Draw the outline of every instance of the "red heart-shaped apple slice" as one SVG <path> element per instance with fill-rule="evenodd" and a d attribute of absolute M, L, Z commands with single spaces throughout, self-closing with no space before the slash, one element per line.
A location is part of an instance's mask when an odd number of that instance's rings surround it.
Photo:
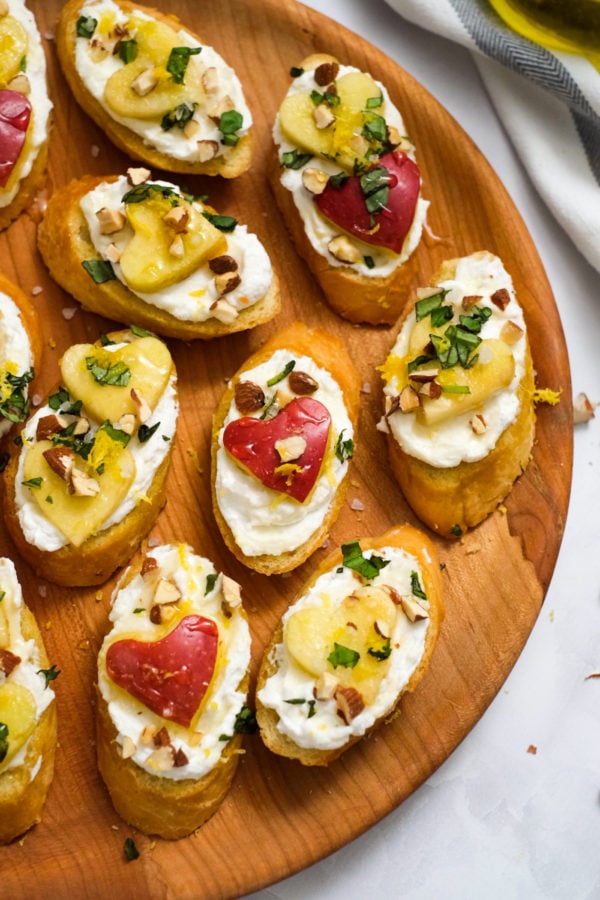
<path fill-rule="evenodd" d="M 215 622 L 200 615 L 190 615 L 183 618 L 172 631 L 162 638 L 154 642 L 125 639 L 116 641 L 109 646 L 106 656 L 106 667 L 109 678 L 159 716 L 188 728 L 208 688 L 214 672 L 218 643 L 218 629 Z"/>
<path fill-rule="evenodd" d="M 31 113 L 31 105 L 28 99 L 21 93 L 10 90 L 0 90 L 0 187 L 5 186 L 21 153 L 24 144 Z"/>
<path fill-rule="evenodd" d="M 314 196 L 315 203 L 325 217 L 348 233 L 369 244 L 387 248 L 398 254 L 402 251 L 403 244 L 413 222 L 421 184 L 419 168 L 403 151 L 394 151 L 381 157 L 377 164 L 367 171 L 373 173 L 378 167 L 387 170 L 387 177 L 383 171 L 381 187 L 386 186 L 389 190 L 383 208 L 377 212 L 370 212 L 366 204 L 367 196 L 361 184 L 365 185 L 364 174 L 350 176 L 339 185 L 330 179 L 322 193 Z M 372 180 L 367 186 L 367 190 L 374 188 Z"/>
<path fill-rule="evenodd" d="M 263 420 L 252 417 L 244 417 L 228 423 L 223 435 L 223 443 L 228 452 L 267 487 L 288 495 L 302 503 L 309 495 L 318 477 L 326 450 L 331 420 L 329 412 L 323 404 L 312 398 L 303 397 L 294 399 L 270 420 Z"/>

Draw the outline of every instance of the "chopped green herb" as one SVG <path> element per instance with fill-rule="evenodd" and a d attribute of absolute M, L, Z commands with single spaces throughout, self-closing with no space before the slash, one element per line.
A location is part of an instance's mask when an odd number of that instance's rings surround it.
<path fill-rule="evenodd" d="M 181 129 L 189 122 L 193 115 L 197 106 L 197 103 L 190 103 L 184 102 L 165 114 L 161 121 L 161 130 L 168 131 L 174 127 Z"/>
<path fill-rule="evenodd" d="M 2 763 L 6 756 L 8 751 L 9 743 L 8 739 L 9 733 L 9 729 L 7 724 L 0 722 L 0 763 Z"/>
<path fill-rule="evenodd" d="M 411 590 L 413 595 L 421 599 L 427 600 L 427 596 L 420 583 L 419 577 L 417 571 L 411 571 Z"/>
<path fill-rule="evenodd" d="M 222 139 L 222 143 L 228 146 L 236 146 L 240 138 L 237 133 L 243 124 L 243 116 L 238 110 L 229 110 L 221 114 L 219 121 L 219 129 L 223 135 Z"/>
<path fill-rule="evenodd" d="M 364 197 L 367 211 L 375 215 L 385 209 L 389 198 L 390 172 L 383 166 L 375 166 L 360 176 L 360 184 Z"/>
<path fill-rule="evenodd" d="M 52 664 L 48 669 L 41 669 L 37 671 L 37 674 L 42 674 L 45 679 L 45 689 L 48 688 L 49 684 L 54 680 L 61 674 L 61 670 L 57 670 L 56 665 Z"/>
<path fill-rule="evenodd" d="M 372 97 L 367 99 L 366 104 L 366 108 L 369 110 L 380 107 L 383 102 L 383 97 L 380 93 L 380 95 Z"/>
<path fill-rule="evenodd" d="M 143 337 L 150 336 L 150 332 L 136 325 L 130 325 L 130 330 L 135 336 L 139 337 Z"/>
<path fill-rule="evenodd" d="M 184 46 L 172 48 L 168 59 L 166 68 L 176 84 L 184 84 L 184 78 L 188 65 L 190 57 L 201 53 L 202 48 L 198 47 L 193 48 Z"/>
<path fill-rule="evenodd" d="M 132 838 L 130 837 L 125 839 L 123 849 L 124 855 L 127 861 L 133 861 L 139 858 L 140 854 Z"/>
<path fill-rule="evenodd" d="M 448 384 L 446 385 L 441 385 L 441 389 L 443 393 L 450 394 L 467 394 L 471 393 L 469 385 L 453 384 Z"/>
<path fill-rule="evenodd" d="M 301 67 L 291 67 L 289 72 L 290 76 L 290 77 L 295 78 L 300 76 L 304 73 L 304 69 Z"/>
<path fill-rule="evenodd" d="M 305 703 L 307 699 L 303 698 L 291 698 L 283 701 L 291 705 L 300 705 Z"/>
<path fill-rule="evenodd" d="M 53 499 L 51 495 L 47 495 L 44 501 L 50 504 L 53 504 Z"/>
<path fill-rule="evenodd" d="M 311 699 L 307 701 L 308 703 L 308 708 L 309 706 L 307 717 L 309 719 L 313 717 L 316 713 L 316 701 L 315 699 Z"/>
<path fill-rule="evenodd" d="M 364 262 L 367 267 L 367 268 L 372 269 L 375 267 L 375 262 L 372 256 L 368 255 L 364 255 L 363 258 Z"/>
<path fill-rule="evenodd" d="M 156 422 L 153 426 L 148 426 L 143 423 L 139 426 L 137 434 L 140 443 L 146 443 L 153 435 L 160 426 L 160 422 Z"/>
<path fill-rule="evenodd" d="M 281 162 L 282 167 L 294 170 L 300 169 L 305 165 L 313 158 L 313 154 L 307 153 L 303 153 L 297 149 L 296 149 L 282 153 Z"/>
<path fill-rule="evenodd" d="M 140 614 L 144 612 L 146 608 L 142 607 L 137 607 L 133 609 L 133 614 Z"/>
<path fill-rule="evenodd" d="M 142 202 L 149 198 L 154 194 L 158 194 L 170 200 L 174 206 L 178 205 L 181 198 L 180 194 L 174 189 L 166 185 L 162 185 L 151 182 L 147 182 L 133 187 L 123 195 L 121 199 L 124 204 Z"/>
<path fill-rule="evenodd" d="M 22 73 L 25 73 L 27 70 L 27 58 L 25 54 L 21 59 L 19 64 L 19 68 Z"/>
<path fill-rule="evenodd" d="M 334 642 L 334 650 L 328 655 L 327 659 L 335 669 L 339 666 L 346 668 L 354 668 L 358 662 L 360 657 L 359 653 L 336 642 Z"/>
<path fill-rule="evenodd" d="M 39 488 L 43 481 L 43 477 L 35 477 L 24 481 L 22 483 L 24 486 L 32 488 Z"/>
<path fill-rule="evenodd" d="M 372 579 L 376 577 L 381 569 L 388 565 L 390 561 L 377 556 L 373 554 L 368 558 L 363 555 L 358 541 L 353 542 L 342 545 L 343 562 L 344 566 L 357 572 L 367 579 Z"/>
<path fill-rule="evenodd" d="M 214 590 L 215 585 L 218 578 L 218 573 L 208 573 L 206 580 L 206 585 L 204 595 L 206 596 Z"/>
<path fill-rule="evenodd" d="M 254 711 L 247 706 L 243 706 L 236 717 L 234 728 L 235 733 L 248 734 L 254 733 L 258 728 Z"/>
<path fill-rule="evenodd" d="M 5 598 L 6 594 L 7 593 L 3 590 L 1 590 L 0 593 L 0 602 Z"/>
<path fill-rule="evenodd" d="M 112 265 L 108 260 L 95 259 L 83 260 L 81 264 L 96 284 L 102 284 L 107 282 L 116 278 Z"/>
<path fill-rule="evenodd" d="M 98 23 L 96 19 L 88 15 L 86 16 L 80 16 L 76 23 L 76 33 L 78 37 L 82 37 L 87 39 L 91 38 L 95 31 Z"/>
<path fill-rule="evenodd" d="M 85 362 L 88 370 L 96 382 L 102 385 L 121 386 L 127 386 L 131 377 L 131 371 L 129 367 L 121 361 L 113 363 L 103 363 L 95 357 L 86 357 Z"/>
<path fill-rule="evenodd" d="M 271 387 L 280 382 L 286 377 L 288 376 L 295 366 L 295 360 L 290 360 L 286 365 L 283 370 L 276 375 L 267 381 L 267 386 Z"/>
<path fill-rule="evenodd" d="M 99 340 L 100 340 L 101 346 L 106 347 L 106 346 L 110 346 L 115 344 L 115 342 L 104 333 L 101 333 Z"/>
<path fill-rule="evenodd" d="M 450 533 L 455 536 L 461 536 L 463 532 L 461 526 L 458 524 L 454 524 L 450 530 Z"/>
<path fill-rule="evenodd" d="M 342 462 L 353 457 L 354 449 L 354 441 L 350 438 L 344 440 L 343 436 L 345 429 L 342 429 L 337 440 L 335 450 L 335 454 L 338 460 Z"/>
<path fill-rule="evenodd" d="M 203 215 L 218 229 L 225 233 L 230 233 L 234 231 L 238 223 L 234 217 L 209 213 L 209 212 L 203 209 Z"/>
<path fill-rule="evenodd" d="M 441 291 L 420 299 L 415 305 L 416 320 L 419 321 L 431 314 L 434 309 L 440 308 L 446 295 L 449 291 L 445 290 L 441 290 Z"/>
<path fill-rule="evenodd" d="M 276 397 L 274 393 L 273 396 L 267 401 L 264 409 L 260 417 L 261 420 L 269 419 L 275 416 L 277 412 L 277 408 Z"/>
<path fill-rule="evenodd" d="M 105 432 L 112 440 L 125 446 L 129 443 L 130 435 L 126 432 L 112 424 L 109 420 L 105 420 L 98 430 L 98 432 Z"/>
<path fill-rule="evenodd" d="M 391 644 L 388 638 L 383 646 L 383 647 L 377 649 L 370 647 L 368 650 L 368 654 L 374 657 L 379 661 L 384 661 L 390 656 L 391 652 Z"/>
<path fill-rule="evenodd" d="M 26 391 L 27 385 L 34 379 L 34 370 L 31 368 L 20 375 L 13 374 L 9 372 L 5 372 L 4 377 L 5 386 L 12 388 L 10 392 L 0 403 L 0 415 L 12 422 L 20 422 L 25 420 L 29 411 L 30 406 L 30 402 L 26 395 Z"/>
<path fill-rule="evenodd" d="M 363 136 L 369 141 L 385 142 L 387 139 L 387 125 L 385 120 L 383 117 L 376 114 L 369 114 L 362 129 Z"/>
<path fill-rule="evenodd" d="M 138 45 L 136 39 L 126 39 L 120 41 L 118 45 L 118 54 L 120 59 L 126 64 L 130 63 L 136 59 L 138 54 Z"/>
<path fill-rule="evenodd" d="M 341 101 L 339 95 L 334 91 L 324 91 L 323 93 L 313 90 L 310 95 L 311 99 L 315 106 L 317 106 L 324 103 L 330 107 L 333 107 L 339 105 Z"/>
<path fill-rule="evenodd" d="M 470 311 L 470 315 L 459 315 L 459 320 L 460 326 L 468 331 L 475 333 L 479 333 L 483 324 L 489 319 L 492 314 L 491 308 L 485 307 L 480 307 L 474 306 Z"/>
<path fill-rule="evenodd" d="M 336 189 L 340 189 L 348 180 L 350 176 L 342 171 L 329 177 L 328 184 L 332 187 Z"/>
<path fill-rule="evenodd" d="M 57 392 L 51 395 L 48 400 L 48 405 L 55 411 L 61 410 L 65 414 L 79 415 L 80 410 L 83 402 L 79 400 L 72 403 L 69 393 L 64 387 L 60 387 Z"/>

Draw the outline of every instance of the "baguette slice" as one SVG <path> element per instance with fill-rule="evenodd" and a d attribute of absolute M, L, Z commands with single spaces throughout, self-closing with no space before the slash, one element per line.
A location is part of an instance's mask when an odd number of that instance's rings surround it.
<path fill-rule="evenodd" d="M 159 292 L 158 302 L 154 292 L 134 292 L 127 282 L 114 274 L 123 272 L 117 257 L 111 264 L 110 258 L 112 251 L 118 256 L 133 240 L 133 231 L 125 219 L 126 204 L 118 203 L 97 208 L 109 212 L 119 228 L 104 235 L 97 235 L 97 246 L 90 234 L 90 226 L 81 207 L 81 200 L 102 186 L 116 183 L 123 186 L 118 199 L 132 189 L 123 178 L 85 176 L 56 191 L 50 200 L 37 234 L 39 250 L 53 278 L 87 309 L 114 320 L 134 324 L 167 337 L 182 339 L 209 339 L 252 328 L 269 320 L 280 311 L 280 298 L 278 281 L 263 247 L 254 235 L 248 234 L 244 226 L 236 226 L 233 234 L 221 233 L 221 242 L 212 254 Z M 159 221 L 155 233 L 138 252 L 150 261 L 156 259 L 163 246 L 158 242 Z M 161 182 L 156 185 L 172 192 L 170 202 L 177 203 L 172 208 L 185 210 L 189 208 L 177 186 Z M 219 276 L 213 270 L 220 261 L 240 284 L 230 291 L 219 283 L 227 277 L 226 271 Z M 82 264 L 98 260 L 109 274 L 91 275 Z M 178 241 L 177 232 L 163 224 L 164 240 Z M 178 264 L 182 257 L 165 255 L 165 271 L 169 271 L 169 263 Z M 147 180 L 135 189 L 153 192 Z M 197 312 L 200 303 L 207 311 L 200 317 Z M 197 211 L 206 208 L 197 200 L 194 205 Z M 253 292 L 251 301 L 247 300 L 251 288 Z M 106 195 L 114 200 L 114 191 Z M 182 240 L 192 239 L 187 233 Z"/>
<path fill-rule="evenodd" d="M 127 571 L 114 592 L 111 616 L 112 628 L 100 650 L 98 665 L 97 744 L 98 765 L 116 810 L 123 819 L 143 832 L 169 839 L 181 838 L 201 826 L 218 808 L 232 783 L 242 749 L 251 639 L 238 585 L 226 576 L 218 574 L 210 562 L 194 554 L 187 544 L 158 546 Z M 216 668 L 204 677 L 203 647 L 188 644 L 178 653 L 176 647 L 163 665 L 158 655 L 153 656 L 155 679 L 148 684 L 135 666 L 144 658 L 135 654 L 156 654 L 160 641 L 170 638 L 192 614 L 214 623 L 219 635 Z M 189 698 L 197 688 L 195 677 L 201 675 L 210 683 L 197 709 Z M 125 641 L 131 646 L 132 637 L 135 642 L 133 655 L 124 656 L 120 651 Z M 150 707 L 140 696 L 147 687 L 151 695 Z"/>
<path fill-rule="evenodd" d="M 0 558 L 0 584 L 4 595 L 0 610 L 0 671 L 2 675 L 0 686 L 0 754 L 3 758 L 0 764 L 0 843 L 9 843 L 40 822 L 43 808 L 54 773 L 54 763 L 57 740 L 56 707 L 51 680 L 47 684 L 43 670 L 50 668 L 42 637 L 33 614 L 24 603 L 14 564 L 8 558 Z M 16 710 L 20 703 L 20 713 Z"/>
<path fill-rule="evenodd" d="M 56 29 L 56 46 L 62 70 L 77 102 L 116 146 L 131 157 L 157 169 L 185 174 L 219 175 L 225 178 L 236 178 L 250 167 L 252 151 L 251 117 L 237 76 L 219 55 L 173 16 L 123 0 L 69 0 L 61 10 Z M 187 60 L 175 60 L 175 73 L 169 75 L 171 49 L 192 48 Z M 112 54 L 118 42 L 127 41 L 135 58 L 126 63 L 118 49 Z M 86 66 L 101 86 L 94 94 L 81 66 Z M 239 113 L 243 119 L 241 125 L 231 124 L 231 112 Z M 109 92 L 113 105 L 107 101 L 106 83 L 110 84 L 109 78 L 116 78 Z M 157 84 L 154 77 L 157 71 L 161 74 Z"/>
<path fill-rule="evenodd" d="M 414 312 L 408 313 L 384 369 L 387 414 L 385 425 L 392 468 L 408 503 L 423 522 L 445 538 L 457 537 L 484 520 L 505 498 L 529 462 L 534 436 L 534 372 L 523 314 L 517 302 L 511 280 L 500 260 L 484 250 L 463 258 L 446 261 L 432 281 L 432 295 L 445 288 L 458 313 L 471 318 L 477 307 L 493 311 L 481 330 L 482 343 L 471 352 L 470 360 L 476 353 L 480 361 L 467 371 L 458 365 L 445 370 L 433 359 L 417 367 L 410 379 L 406 364 L 424 350 L 421 344 L 429 343 L 429 331 L 440 334 L 449 324 L 429 328 L 427 316 L 416 326 L 425 331 L 424 340 L 407 349 L 407 337 L 414 328 Z M 422 389 L 429 383 L 415 380 L 425 369 L 436 373 L 434 382 L 467 384 L 470 394 L 443 394 L 436 399 L 423 399 Z M 442 402 L 453 413 L 446 418 L 442 409 Z M 494 347 L 492 356 L 483 346 Z M 410 410 L 416 397 L 416 407 Z"/>
<path fill-rule="evenodd" d="M 62 384 L 26 423 L 23 432 L 23 448 L 10 459 L 4 477 L 4 505 L 6 526 L 19 552 L 40 576 L 66 587 L 100 584 L 131 558 L 166 502 L 166 484 L 178 410 L 175 367 L 167 349 L 157 338 L 139 336 L 125 331 L 107 335 L 109 344 L 75 345 L 67 350 L 61 360 Z M 127 385 L 110 385 L 96 380 L 111 365 L 122 367 L 132 375 Z"/>
<path fill-rule="evenodd" d="M 389 717 L 405 692 L 414 690 L 427 671 L 443 617 L 440 570 L 435 549 L 428 537 L 411 526 L 395 526 L 379 537 L 351 542 L 325 559 L 285 613 L 263 655 L 257 681 L 256 714 L 263 742 L 274 752 L 308 766 L 326 766 Z"/>
<path fill-rule="evenodd" d="M 403 309 L 415 272 L 414 252 L 420 240 L 428 203 L 422 198 L 420 173 L 414 158 L 414 146 L 405 136 L 405 126 L 384 87 L 367 74 L 341 64 L 329 54 L 314 54 L 303 61 L 277 116 L 273 133 L 276 149 L 269 182 L 297 252 L 305 259 L 334 311 L 354 323 L 394 324 Z M 383 207 L 367 209 L 366 193 L 389 190 L 389 194 L 379 193 Z M 317 108 L 333 120 L 329 125 L 316 124 Z M 317 102 L 310 96 L 337 97 L 339 89 L 340 103 Z M 384 234 L 385 245 L 373 243 L 377 233 Z M 321 209 L 328 193 L 327 216 Z M 340 175 L 347 183 L 333 187 Z M 379 172 L 382 182 L 373 181 Z"/>
<path fill-rule="evenodd" d="M 360 380 L 343 342 L 321 330 L 296 322 L 274 335 L 248 359 L 231 380 L 214 414 L 211 445 L 213 510 L 219 529 L 229 549 L 249 568 L 268 575 L 289 571 L 303 563 L 326 537 L 338 515 L 344 500 L 359 412 Z M 313 448 L 302 423 L 296 428 L 296 411 L 310 409 L 307 419 L 311 417 L 315 402 L 320 413 L 329 413 L 331 420 L 325 443 L 321 443 L 322 463 L 311 463 L 316 479 L 306 497 L 293 497 L 297 477 L 301 478 L 309 467 L 307 454 Z M 255 452 L 256 465 L 260 471 L 263 461 L 273 479 L 270 485 L 225 448 L 224 441 L 238 420 L 252 425 L 262 446 Z M 292 433 L 301 435 L 299 448 L 292 449 L 289 438 Z M 275 479 L 274 468 L 278 468 L 282 475 Z"/>
<path fill-rule="evenodd" d="M 48 95 L 45 57 L 41 39 L 33 14 L 26 6 L 24 0 L 8 0 L 6 13 L 0 19 L 0 35 L 3 51 L 0 61 L 0 120 L 2 124 L 2 164 L 0 168 L 0 230 L 4 229 L 32 204 L 45 179 L 52 105 Z M 24 57 L 27 61 L 26 72 L 21 71 L 21 62 Z"/>
<path fill-rule="evenodd" d="M 29 300 L 18 286 L 0 273 L 0 367 L 3 382 L 9 381 L 10 390 L 0 409 L 0 437 L 4 437 L 11 432 L 15 423 L 25 420 L 29 408 L 28 387 L 40 365 L 42 354 L 42 337 L 36 314 Z"/>

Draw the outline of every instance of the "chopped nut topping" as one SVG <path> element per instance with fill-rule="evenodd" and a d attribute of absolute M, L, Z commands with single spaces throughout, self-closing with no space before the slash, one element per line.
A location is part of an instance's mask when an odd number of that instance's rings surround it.
<path fill-rule="evenodd" d="M 482 299 L 481 295 L 466 295 L 462 298 L 461 305 L 464 310 L 468 310 L 474 306 Z"/>
<path fill-rule="evenodd" d="M 210 310 L 215 318 L 225 324 L 230 324 L 235 321 L 238 315 L 238 310 L 224 299 L 220 299 L 211 305 Z"/>
<path fill-rule="evenodd" d="M 400 406 L 400 401 L 398 396 L 394 396 L 386 395 L 384 405 L 384 415 L 389 416 L 399 410 Z"/>
<path fill-rule="evenodd" d="M 208 264 L 211 271 L 216 274 L 221 274 L 238 271 L 238 262 L 231 256 L 223 253 L 222 255 L 212 258 Z"/>
<path fill-rule="evenodd" d="M 418 394 L 411 385 L 406 385 L 402 390 L 399 396 L 399 408 L 404 413 L 409 413 L 414 411 L 419 408 L 420 402 Z"/>
<path fill-rule="evenodd" d="M 121 750 L 121 755 L 123 759 L 127 759 L 133 756 L 136 750 L 136 746 L 133 740 L 129 736 L 124 736 L 122 745 Z"/>
<path fill-rule="evenodd" d="M 163 217 L 163 222 L 177 233 L 186 233 L 190 215 L 188 204 L 183 204 L 171 208 Z"/>
<path fill-rule="evenodd" d="M 359 134 L 354 134 L 350 139 L 348 143 L 351 150 L 358 156 L 365 156 L 369 148 L 368 142 L 364 136 Z"/>
<path fill-rule="evenodd" d="M 169 254 L 177 258 L 183 258 L 185 251 L 182 234 L 177 234 L 172 242 L 169 247 Z"/>
<path fill-rule="evenodd" d="M 111 209 L 107 207 L 103 207 L 97 211 L 96 216 L 98 221 L 100 233 L 106 235 L 112 234 L 123 229 L 127 218 L 118 210 Z"/>
<path fill-rule="evenodd" d="M 470 421 L 470 425 L 473 432 L 477 435 L 481 435 L 485 433 L 487 429 L 487 424 L 485 419 L 482 414 L 476 413 Z"/>
<path fill-rule="evenodd" d="M 387 138 L 389 143 L 396 147 L 403 141 L 402 136 L 397 128 L 394 126 L 387 125 Z"/>
<path fill-rule="evenodd" d="M 189 760 L 183 749 L 181 747 L 174 750 L 173 757 L 173 767 L 181 767 L 187 765 L 189 762 Z"/>
<path fill-rule="evenodd" d="M 403 611 L 409 620 L 412 622 L 429 618 L 429 614 L 418 601 L 411 597 L 401 596 L 401 606 Z"/>
<path fill-rule="evenodd" d="M 301 396 L 313 394 L 319 387 L 318 382 L 311 376 L 307 373 L 302 371 L 293 370 L 288 377 L 288 383 L 292 391 L 296 394 Z"/>
<path fill-rule="evenodd" d="M 200 162 L 206 162 L 211 160 L 217 156 L 219 149 L 219 145 L 216 141 L 204 139 L 197 141 L 198 158 Z"/>
<path fill-rule="evenodd" d="M 331 125 L 335 120 L 335 116 L 329 106 L 325 103 L 320 103 L 313 109 L 313 119 L 318 130 L 323 130 Z"/>
<path fill-rule="evenodd" d="M 149 765 L 159 771 L 166 771 L 173 768 L 173 754 L 170 746 L 158 747 L 149 757 L 147 761 Z"/>
<path fill-rule="evenodd" d="M 346 724 L 350 724 L 353 719 L 362 712 L 365 706 L 363 698 L 359 691 L 353 687 L 349 687 L 339 686 L 335 692 L 334 696 L 337 704 L 337 713 L 343 720 Z"/>
<path fill-rule="evenodd" d="M 329 179 L 328 174 L 321 169 L 314 167 L 305 167 L 302 172 L 302 182 L 305 189 L 314 195 L 321 194 L 324 190 Z"/>
<path fill-rule="evenodd" d="M 152 572 L 155 572 L 158 568 L 158 563 L 155 557 L 147 556 L 142 563 L 141 572 L 142 577 L 143 577 Z"/>
<path fill-rule="evenodd" d="M 523 329 L 510 319 L 509 321 L 505 322 L 500 332 L 500 339 L 511 345 L 516 343 L 523 335 Z"/>
<path fill-rule="evenodd" d="M 11 650 L 0 648 L 0 672 L 2 672 L 8 677 L 14 669 L 21 661 L 21 657 L 15 654 Z"/>
<path fill-rule="evenodd" d="M 338 235 L 331 240 L 328 245 L 329 252 L 337 259 L 342 262 L 349 263 L 360 263 L 363 259 L 361 252 L 350 239 L 343 235 Z"/>
<path fill-rule="evenodd" d="M 145 744 L 150 744 L 153 740 L 154 735 L 158 729 L 153 725 L 149 725 L 144 727 L 140 735 L 140 743 Z"/>
<path fill-rule="evenodd" d="M 76 419 L 72 434 L 74 436 L 81 436 L 87 433 L 90 428 L 90 424 L 88 419 L 83 416 L 81 416 Z"/>
<path fill-rule="evenodd" d="M 213 122 L 218 125 L 222 114 L 232 110 L 235 108 L 232 98 L 228 95 L 226 95 L 216 102 L 206 107 L 206 113 Z"/>
<path fill-rule="evenodd" d="M 590 401 L 585 393 L 579 393 L 575 399 L 573 405 L 573 416 L 574 424 L 583 424 L 595 417 L 595 412 L 596 404 L 591 403 Z"/>
<path fill-rule="evenodd" d="M 46 461 L 53 472 L 66 482 L 70 480 L 75 461 L 75 455 L 72 449 L 65 447 L 56 446 L 43 451 L 43 455 Z"/>
<path fill-rule="evenodd" d="M 9 8 L 7 0 L 0 0 L 0 18 L 2 18 L 8 14 L 9 10 Z"/>
<path fill-rule="evenodd" d="M 6 88 L 25 95 L 29 95 L 31 91 L 31 86 L 29 78 L 24 73 L 20 73 L 10 80 Z"/>
<path fill-rule="evenodd" d="M 151 176 L 151 172 L 147 168 L 141 167 L 131 167 L 127 169 L 127 179 L 132 186 L 138 186 L 148 181 Z"/>
<path fill-rule="evenodd" d="M 391 636 L 390 630 L 388 625 L 389 624 L 381 620 L 376 620 L 374 623 L 374 629 L 377 634 L 385 640 L 389 640 Z"/>
<path fill-rule="evenodd" d="M 415 371 L 410 374 L 410 380 L 422 384 L 434 381 L 439 373 L 439 368 L 433 368 L 431 369 L 423 369 Z"/>
<path fill-rule="evenodd" d="M 241 281 L 240 275 L 236 272 L 226 272 L 215 275 L 215 285 L 219 295 L 228 294 L 240 285 Z"/>
<path fill-rule="evenodd" d="M 280 386 L 277 390 L 275 396 L 275 402 L 274 406 L 276 407 L 273 414 L 276 414 L 276 411 L 282 409 L 290 403 L 294 396 L 291 392 L 287 390 L 285 386 Z"/>
<path fill-rule="evenodd" d="M 154 66 L 150 66 L 142 71 L 131 83 L 130 87 L 133 92 L 139 96 L 145 96 L 151 92 L 157 85 L 159 81 L 158 75 L 156 74 Z"/>
<path fill-rule="evenodd" d="M 194 118 L 190 118 L 185 124 L 183 128 L 183 134 L 186 139 L 192 139 L 197 135 L 200 130 L 200 125 L 198 121 Z"/>
<path fill-rule="evenodd" d="M 159 605 L 166 604 L 175 603 L 181 599 L 181 593 L 175 584 L 171 581 L 165 578 L 161 578 L 158 582 L 155 589 L 153 599 L 154 603 Z"/>
<path fill-rule="evenodd" d="M 442 393 L 442 387 L 437 381 L 430 381 L 422 385 L 419 390 L 418 393 L 420 397 L 427 397 L 433 400 L 438 399 Z"/>
<path fill-rule="evenodd" d="M 211 66 L 206 68 L 202 75 L 201 80 L 202 86 L 206 94 L 209 95 L 217 93 L 219 89 L 219 85 L 218 72 L 216 67 Z"/>
<path fill-rule="evenodd" d="M 490 298 L 492 303 L 497 306 L 500 310 L 504 310 L 509 305 L 510 301 L 510 294 L 506 288 L 500 288 L 493 293 Z"/>
<path fill-rule="evenodd" d="M 112 243 L 106 248 L 105 254 L 108 261 L 112 263 L 118 263 L 122 255 L 122 250 L 118 248 L 116 244 Z"/>
<path fill-rule="evenodd" d="M 391 585 L 382 585 L 382 589 L 386 592 L 392 601 L 396 605 L 401 605 L 402 598 L 398 591 Z"/>
<path fill-rule="evenodd" d="M 333 698 L 339 685 L 339 681 L 335 676 L 328 672 L 323 672 L 318 678 L 314 685 L 313 696 L 318 700 L 328 700 Z"/>
<path fill-rule="evenodd" d="M 68 423 L 64 416 L 57 414 L 50 414 L 40 417 L 38 420 L 36 430 L 36 440 L 39 441 L 50 438 L 55 435 L 66 427 Z"/>
<path fill-rule="evenodd" d="M 138 420 L 142 423 L 147 421 L 151 414 L 151 408 L 147 402 L 135 388 L 131 388 L 130 395 L 132 400 L 136 408 L 136 413 Z"/>
<path fill-rule="evenodd" d="M 339 64 L 334 61 L 328 61 L 320 64 L 314 71 L 314 79 L 317 84 L 322 87 L 325 87 L 331 84 L 337 77 L 339 70 Z"/>
<path fill-rule="evenodd" d="M 264 392 L 260 386 L 250 381 L 241 381 L 236 383 L 234 390 L 235 402 L 238 411 L 244 414 L 257 411 L 263 407 L 265 403 L 265 396 Z"/>
<path fill-rule="evenodd" d="M 171 742 L 170 736 L 168 730 L 165 726 L 162 726 L 153 736 L 152 740 L 153 744 L 157 747 L 169 746 Z"/>
<path fill-rule="evenodd" d="M 76 496 L 96 496 L 100 491 L 100 486 L 97 480 L 89 476 L 74 465 L 71 470 L 70 477 L 70 492 Z"/>
<path fill-rule="evenodd" d="M 135 432 L 136 426 L 136 419 L 134 415 L 130 413 L 126 413 L 128 414 L 123 414 L 115 424 L 121 430 L 130 436 Z"/>
<path fill-rule="evenodd" d="M 242 604 L 241 587 L 238 583 L 227 575 L 222 575 L 222 596 L 223 594 L 222 611 L 227 618 L 231 617 L 233 610 L 240 607 Z"/>
<path fill-rule="evenodd" d="M 275 441 L 275 449 L 283 463 L 296 460 L 302 456 L 306 449 L 307 443 L 305 439 L 300 435 L 292 435 L 283 439 Z"/>

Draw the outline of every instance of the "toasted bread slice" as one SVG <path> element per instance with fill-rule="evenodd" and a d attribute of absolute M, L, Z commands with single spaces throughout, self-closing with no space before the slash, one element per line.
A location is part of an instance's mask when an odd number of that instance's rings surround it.
<path fill-rule="evenodd" d="M 41 365 L 42 351 L 42 337 L 40 327 L 32 305 L 19 287 L 0 273 L 0 367 L 4 377 L 11 386 L 10 395 L 4 399 L 0 411 L 0 438 L 10 433 L 16 423 L 24 421 L 29 410 L 29 384 Z"/>

